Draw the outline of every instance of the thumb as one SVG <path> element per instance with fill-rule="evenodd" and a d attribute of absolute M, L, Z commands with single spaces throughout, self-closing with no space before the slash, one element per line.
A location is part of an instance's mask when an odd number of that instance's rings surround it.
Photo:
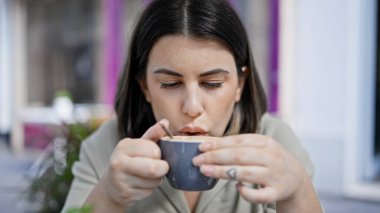
<path fill-rule="evenodd" d="M 154 125 L 149 128 L 144 134 L 141 138 L 151 140 L 156 142 L 161 138 L 165 136 L 166 134 L 162 127 L 161 128 L 161 124 L 167 127 L 169 126 L 169 121 L 166 119 L 162 119 L 162 120 L 158 122 Z"/>

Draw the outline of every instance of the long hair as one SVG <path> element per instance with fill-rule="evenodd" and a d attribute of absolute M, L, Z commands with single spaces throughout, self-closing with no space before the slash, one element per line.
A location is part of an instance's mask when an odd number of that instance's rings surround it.
<path fill-rule="evenodd" d="M 154 44 L 162 37 L 166 35 L 182 35 L 197 38 L 216 39 L 228 48 L 233 55 L 239 76 L 243 77 L 242 67 L 246 65 L 248 73 L 240 101 L 235 104 L 234 110 L 229 123 L 225 131 L 225 135 L 243 133 L 253 133 L 257 131 L 260 119 L 267 109 L 265 93 L 262 86 L 255 66 L 246 31 L 241 21 L 236 13 L 228 2 L 224 0 L 157 0 L 150 3 L 145 9 L 141 15 L 133 32 L 130 47 L 125 66 L 119 79 L 117 92 L 115 102 L 115 111 L 117 116 L 119 136 L 122 138 L 127 137 L 141 137 L 147 129 L 156 122 L 150 105 L 145 99 L 144 95 L 137 81 L 145 78 L 148 59 L 149 54 Z"/>

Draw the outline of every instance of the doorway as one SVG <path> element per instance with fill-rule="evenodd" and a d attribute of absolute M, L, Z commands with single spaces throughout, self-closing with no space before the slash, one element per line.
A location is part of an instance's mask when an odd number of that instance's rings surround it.
<path fill-rule="evenodd" d="M 380 4 L 377 4 L 377 25 L 376 23 L 377 31 L 377 52 L 376 75 L 375 94 L 376 92 L 375 99 L 375 118 L 374 145 L 374 151 L 377 173 L 376 178 L 375 178 L 377 182 L 380 182 L 380 130 L 380 78 L 380 13 L 379 15 L 380 8 Z"/>

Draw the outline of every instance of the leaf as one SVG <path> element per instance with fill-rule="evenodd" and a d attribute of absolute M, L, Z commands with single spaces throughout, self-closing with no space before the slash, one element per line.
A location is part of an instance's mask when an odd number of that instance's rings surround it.
<path fill-rule="evenodd" d="M 65 213 L 88 213 L 92 212 L 93 209 L 92 206 L 88 205 L 86 205 L 80 208 L 71 208 Z"/>

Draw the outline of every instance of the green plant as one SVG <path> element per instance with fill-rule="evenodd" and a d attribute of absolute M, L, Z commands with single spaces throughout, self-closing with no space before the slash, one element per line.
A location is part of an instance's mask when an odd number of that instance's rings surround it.
<path fill-rule="evenodd" d="M 74 208 L 70 209 L 65 213 L 88 213 L 92 212 L 93 208 L 90 206 L 88 205 L 86 205 L 81 208 Z"/>
<path fill-rule="evenodd" d="M 89 122 L 87 123 L 83 123 L 65 124 L 59 127 L 53 129 L 54 139 L 51 146 L 46 149 L 34 175 L 30 179 L 30 184 L 27 190 L 26 195 L 28 200 L 33 203 L 37 202 L 39 207 L 38 212 L 60 212 L 63 206 L 71 184 L 73 177 L 71 169 L 75 161 L 78 161 L 81 142 L 95 130 L 99 126 L 99 122 Z M 85 206 L 83 208 L 77 209 L 71 209 L 67 212 L 72 213 L 82 212 L 84 213 L 91 212 L 91 207 Z"/>

